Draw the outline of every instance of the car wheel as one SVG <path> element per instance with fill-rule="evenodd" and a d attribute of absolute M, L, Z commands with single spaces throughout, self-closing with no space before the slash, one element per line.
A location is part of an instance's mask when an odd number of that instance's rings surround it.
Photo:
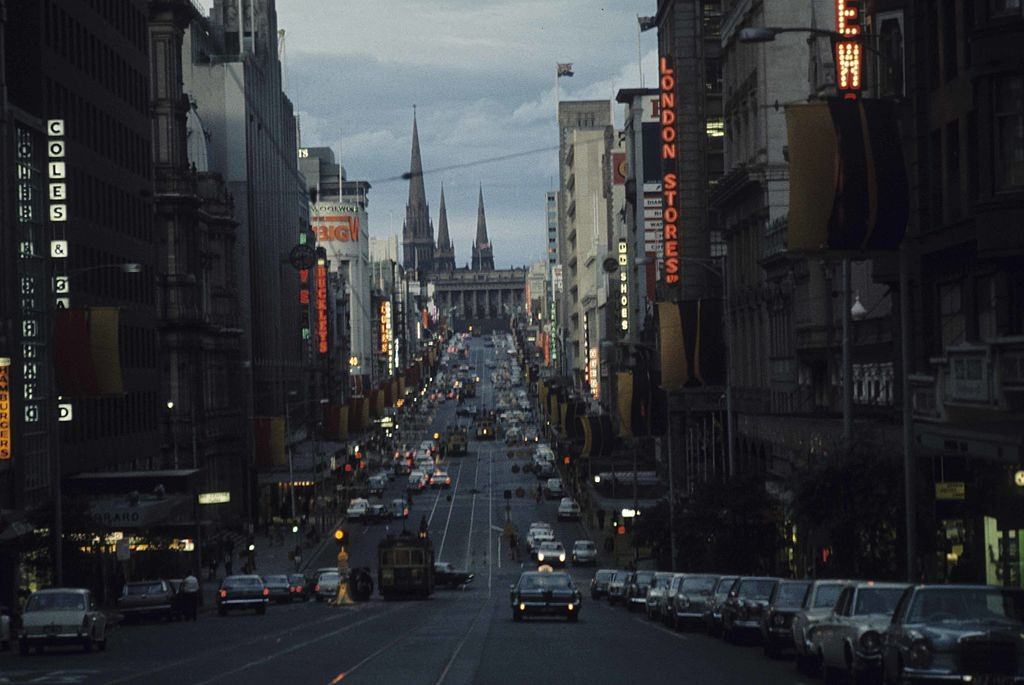
<path fill-rule="evenodd" d="M 106 651 L 107 645 L 107 639 L 105 635 L 104 634 L 104 638 L 98 643 L 98 647 L 99 651 L 104 652 Z"/>
<path fill-rule="evenodd" d="M 577 623 L 579 619 L 579 612 L 570 612 L 567 617 L 568 622 Z"/>
<path fill-rule="evenodd" d="M 87 653 L 92 652 L 94 644 L 94 640 L 92 635 L 89 635 L 85 640 L 82 645 L 83 651 Z"/>
<path fill-rule="evenodd" d="M 218 615 L 222 617 L 227 615 L 227 609 L 223 607 L 218 607 Z"/>
<path fill-rule="evenodd" d="M 512 617 L 514 622 L 521 622 L 523 617 L 521 612 L 517 610 L 513 610 Z"/>
<path fill-rule="evenodd" d="M 266 605 L 261 605 L 256 608 L 256 614 L 259 615 L 264 615 L 266 612 Z"/>
<path fill-rule="evenodd" d="M 29 644 L 27 640 L 21 639 L 19 642 L 19 654 L 22 656 L 27 656 L 29 653 Z"/>

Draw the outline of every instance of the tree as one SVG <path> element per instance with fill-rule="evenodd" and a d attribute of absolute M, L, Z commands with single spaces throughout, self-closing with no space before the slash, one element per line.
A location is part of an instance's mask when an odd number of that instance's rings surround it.
<path fill-rule="evenodd" d="M 857 441 L 847 449 L 835 445 L 803 472 L 794 485 L 793 513 L 798 535 L 809 549 L 821 576 L 888 579 L 899 577 L 902 563 L 899 541 L 899 523 L 903 517 L 903 481 L 898 452 L 878 434 L 860 434 Z"/>
<path fill-rule="evenodd" d="M 756 574 L 776 572 L 776 557 L 782 541 L 780 522 L 780 504 L 769 495 L 762 479 L 754 476 L 740 478 L 724 483 L 709 483 L 702 485 L 677 514 L 676 530 L 680 567 L 685 570 Z"/>

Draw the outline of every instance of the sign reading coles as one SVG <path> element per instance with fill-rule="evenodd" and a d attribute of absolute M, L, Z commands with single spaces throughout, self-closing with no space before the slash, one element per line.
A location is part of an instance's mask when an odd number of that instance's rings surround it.
<path fill-rule="evenodd" d="M 679 211 L 678 151 L 676 122 L 677 116 L 675 87 L 676 83 L 674 67 L 670 57 L 662 56 L 659 63 L 659 77 L 660 97 L 659 106 L 661 130 L 661 155 L 663 167 L 662 186 L 662 204 L 664 267 L 664 283 L 669 284 L 677 284 L 680 279 L 679 243 L 678 239 Z"/>

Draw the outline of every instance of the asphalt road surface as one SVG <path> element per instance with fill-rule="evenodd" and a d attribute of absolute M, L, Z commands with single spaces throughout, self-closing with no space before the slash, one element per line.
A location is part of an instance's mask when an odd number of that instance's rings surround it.
<path fill-rule="evenodd" d="M 767 660 L 756 646 L 734 646 L 700 633 L 676 633 L 641 616 L 590 599 L 586 591 L 594 569 L 569 569 L 585 594 L 579 624 L 558 620 L 512 621 L 508 588 L 529 565 L 511 561 L 499 534 L 509 512 L 522 537 L 535 519 L 553 523 L 557 538 L 570 550 L 573 541 L 586 536 L 579 523 L 556 522 L 557 500 L 538 503 L 529 496 L 506 503 L 503 490 L 523 486 L 529 494 L 537 486 L 533 475 L 513 474 L 510 467 L 527 459 L 510 460 L 503 443 L 471 441 L 468 456 L 451 458 L 447 465 L 453 481 L 449 490 L 428 490 L 417 496 L 407 524 L 414 531 L 423 515 L 427 516 L 437 559 L 471 570 L 477 577 L 465 590 L 439 590 L 427 601 L 384 601 L 376 594 L 371 602 L 340 608 L 314 603 L 270 607 L 264 617 L 245 612 L 222 617 L 207 612 L 195 623 L 162 623 L 122 626 L 110 632 L 107 652 L 86 654 L 76 650 L 49 650 L 42 655 L 0 654 L 0 683 L 140 683 L 145 685 L 227 683 L 393 683 L 398 684 L 555 682 L 560 683 L 668 683 L 735 684 L 811 682 L 796 672 L 792 662 Z M 350 564 L 376 569 L 376 543 L 389 527 L 351 525 Z M 480 406 L 494 407 L 494 391 L 484 362 L 496 353 L 479 339 L 472 341 L 470 358 L 482 380 L 476 402 Z M 454 400 L 439 405 L 427 434 L 456 422 Z M 381 501 L 404 496 L 404 479 L 393 481 Z M 333 566 L 335 549 L 329 545 L 312 566 Z"/>

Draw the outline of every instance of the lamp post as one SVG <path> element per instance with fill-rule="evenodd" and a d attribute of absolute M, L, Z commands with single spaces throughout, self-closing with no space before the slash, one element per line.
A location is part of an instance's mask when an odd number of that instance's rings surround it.
<path fill-rule="evenodd" d="M 173 456 L 172 469 L 177 470 L 179 465 L 178 454 L 178 449 L 175 431 L 173 409 L 174 411 L 175 404 L 172 400 L 168 400 L 166 403 L 168 414 L 169 438 L 171 439 L 173 452 Z"/>
<path fill-rule="evenodd" d="M 909 334 L 910 325 L 909 264 L 908 244 L 905 240 L 899 255 L 900 322 L 902 378 L 901 382 L 902 396 L 901 401 L 905 513 L 906 555 L 906 579 L 914 583 L 917 558 L 916 545 L 916 530 L 915 469 L 913 449 L 913 417 L 910 391 L 909 371 L 913 362 Z M 846 38 L 837 32 L 813 28 L 781 27 L 759 27 L 740 30 L 739 42 L 750 43 L 772 42 L 777 34 L 798 32 L 827 37 L 834 41 Z M 898 66 L 889 55 L 867 44 L 861 35 L 863 48 L 871 52 L 884 62 L 890 73 L 894 72 Z M 848 423 L 844 413 L 844 433 L 848 430 L 847 443 L 852 436 L 852 417 Z M 850 312 L 850 303 L 844 300 L 844 329 L 847 328 L 846 320 Z M 845 283 L 848 266 L 844 259 L 844 292 L 849 290 Z M 848 339 L 844 332 L 844 348 Z"/>

